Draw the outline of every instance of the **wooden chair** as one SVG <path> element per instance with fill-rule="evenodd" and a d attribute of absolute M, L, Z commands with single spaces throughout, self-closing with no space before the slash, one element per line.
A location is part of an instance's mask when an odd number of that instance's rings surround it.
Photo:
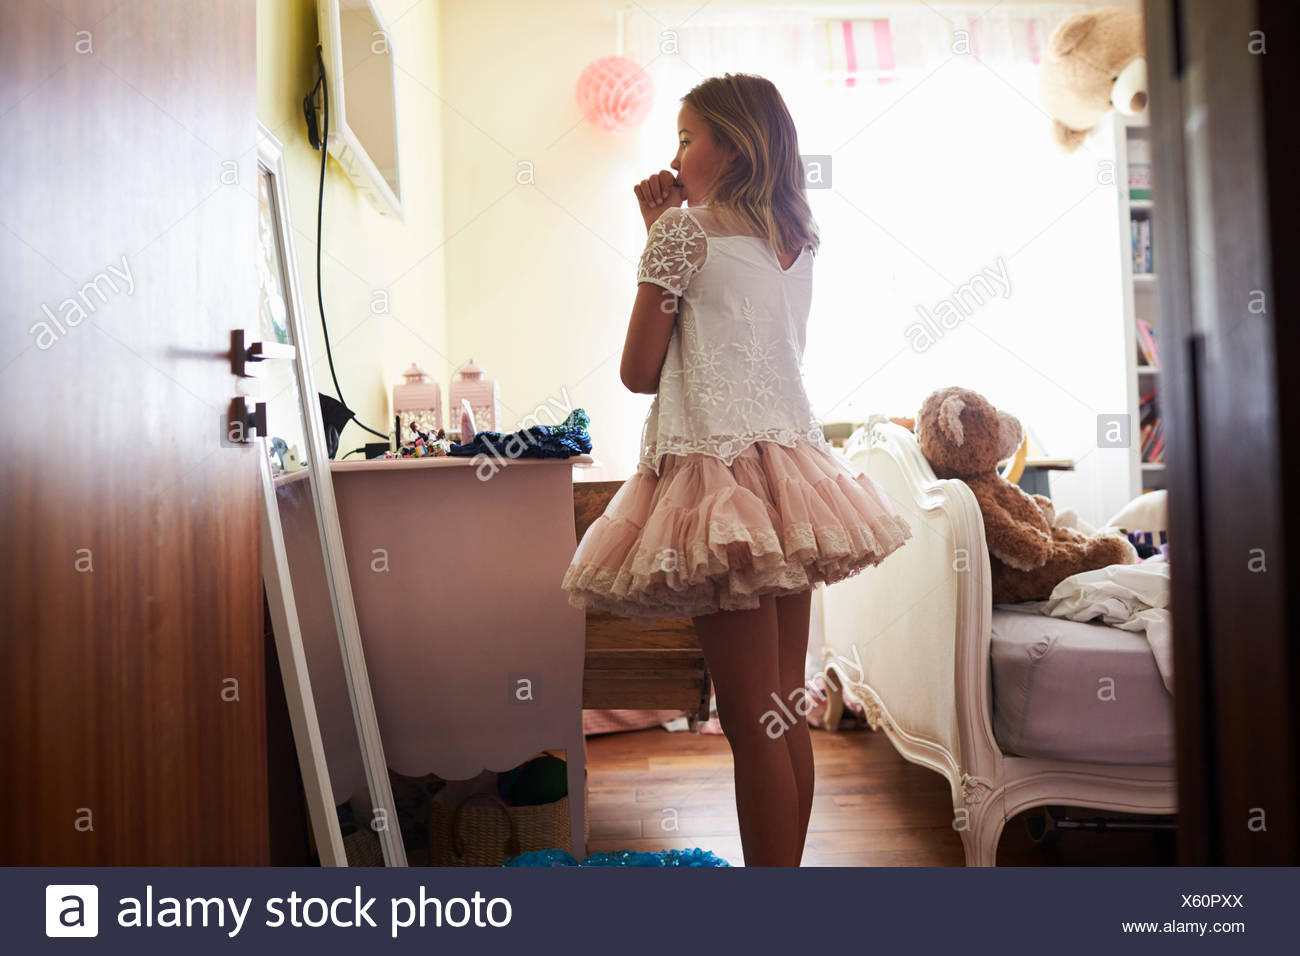
<path fill-rule="evenodd" d="M 647 626 L 603 611 L 588 609 L 586 619 L 586 645 L 583 696 L 583 709 L 682 710 L 687 714 L 691 730 L 695 732 L 698 722 L 709 718 L 710 680 L 704 656 L 689 618 L 663 620 Z M 579 541 L 621 487 L 623 481 L 575 482 L 574 493 L 576 536 Z"/>

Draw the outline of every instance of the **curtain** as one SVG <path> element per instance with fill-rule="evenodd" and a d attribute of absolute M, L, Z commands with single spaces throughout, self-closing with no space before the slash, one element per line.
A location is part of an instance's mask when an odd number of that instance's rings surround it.
<path fill-rule="evenodd" d="M 1005 6 L 987 2 L 979 4 L 930 4 L 845 6 L 828 15 L 824 6 L 792 7 L 633 4 L 624 10 L 624 54 L 642 65 L 662 56 L 677 56 L 704 77 L 727 71 L 760 73 L 778 83 L 813 82 L 828 86 L 853 87 L 863 83 L 889 84 L 923 76 L 952 55 L 969 55 L 993 67 L 1039 63 L 1048 36 L 1063 18 L 1104 3 Z"/>

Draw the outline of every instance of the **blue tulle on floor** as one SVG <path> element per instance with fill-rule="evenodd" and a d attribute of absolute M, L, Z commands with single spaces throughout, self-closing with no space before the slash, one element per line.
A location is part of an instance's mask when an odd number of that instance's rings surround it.
<path fill-rule="evenodd" d="M 501 865 L 507 867 L 556 867 L 560 866 L 639 867 L 730 867 L 728 862 L 709 851 L 698 848 L 688 849 L 672 849 L 654 852 L 644 852 L 625 850 L 592 854 L 580 863 L 568 851 L 553 849 L 528 852 L 508 859 Z"/>

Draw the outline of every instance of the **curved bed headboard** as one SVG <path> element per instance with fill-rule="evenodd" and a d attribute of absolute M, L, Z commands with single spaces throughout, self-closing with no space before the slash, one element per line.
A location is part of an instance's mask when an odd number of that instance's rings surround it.
<path fill-rule="evenodd" d="M 912 538 L 878 565 L 827 588 L 823 599 L 824 666 L 844 679 L 847 693 L 862 702 L 874 720 L 881 720 L 905 756 L 942 772 L 959 771 L 976 775 L 999 752 L 991 730 L 990 643 L 991 601 L 988 558 L 979 503 L 967 485 L 958 479 L 937 479 L 910 431 L 877 415 L 848 439 L 842 453 L 847 460 L 878 483 L 913 529 Z"/>

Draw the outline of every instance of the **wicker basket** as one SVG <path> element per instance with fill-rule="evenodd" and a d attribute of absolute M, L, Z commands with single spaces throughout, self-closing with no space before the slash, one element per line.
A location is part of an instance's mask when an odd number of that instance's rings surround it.
<path fill-rule="evenodd" d="M 435 800 L 430 803 L 429 830 L 429 866 L 499 866 L 508 858 L 532 851 L 557 848 L 571 850 L 568 795 L 548 804 L 511 806 L 492 793 L 475 793 L 465 797 L 454 809 Z M 584 812 L 584 843 L 590 832 L 589 815 Z M 587 786 L 584 779 L 584 809 L 587 805 Z"/>
<path fill-rule="evenodd" d="M 381 844 L 376 834 L 369 827 L 362 825 L 355 825 L 355 831 L 342 838 L 348 866 L 370 866 L 381 867 L 385 865 Z"/>

